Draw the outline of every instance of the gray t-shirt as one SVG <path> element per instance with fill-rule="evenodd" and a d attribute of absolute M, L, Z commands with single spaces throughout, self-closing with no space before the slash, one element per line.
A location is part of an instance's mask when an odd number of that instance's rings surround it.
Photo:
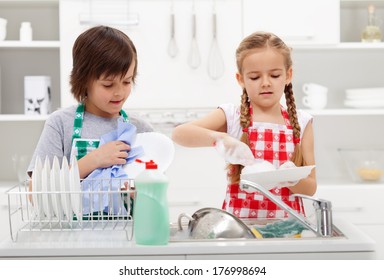
<path fill-rule="evenodd" d="M 74 118 L 77 106 L 77 105 L 58 110 L 51 114 L 46 121 L 28 169 L 28 175 L 33 170 L 37 155 L 43 162 L 47 155 L 52 163 L 53 161 L 53 157 L 57 156 L 61 164 L 63 156 L 66 156 L 69 161 L 72 145 L 72 141 Z M 83 120 L 83 125 L 81 134 L 81 138 L 88 139 L 99 139 L 103 135 L 117 129 L 117 118 L 104 118 L 85 112 Z M 137 129 L 137 133 L 153 131 L 152 126 L 147 122 L 127 113 L 130 121 Z"/>

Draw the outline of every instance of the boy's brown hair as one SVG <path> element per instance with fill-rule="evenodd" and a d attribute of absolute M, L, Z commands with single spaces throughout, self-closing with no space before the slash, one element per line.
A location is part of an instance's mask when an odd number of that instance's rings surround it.
<path fill-rule="evenodd" d="M 70 77 L 71 91 L 73 95 L 78 102 L 82 102 L 86 97 L 89 84 L 102 76 L 107 77 L 114 77 L 119 76 L 124 77 L 132 63 L 136 63 L 135 64 L 132 80 L 133 83 L 137 74 L 137 54 L 136 49 L 133 43 L 127 35 L 121 31 L 107 26 L 97 26 L 87 30 L 78 36 L 75 42 L 72 50 L 73 62 L 73 67 Z"/>

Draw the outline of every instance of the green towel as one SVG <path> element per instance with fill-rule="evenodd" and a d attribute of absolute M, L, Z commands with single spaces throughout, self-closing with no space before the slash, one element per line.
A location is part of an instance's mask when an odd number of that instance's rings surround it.
<path fill-rule="evenodd" d="M 297 235 L 301 234 L 302 231 L 308 229 L 298 221 L 294 219 L 286 219 L 288 220 L 283 220 L 261 226 L 254 226 L 255 229 L 260 233 L 263 238 L 270 238 L 289 237 L 293 237 Z"/>

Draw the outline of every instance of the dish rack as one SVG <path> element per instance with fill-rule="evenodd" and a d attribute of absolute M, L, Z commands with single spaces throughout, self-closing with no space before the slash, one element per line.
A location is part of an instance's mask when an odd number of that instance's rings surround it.
<path fill-rule="evenodd" d="M 7 191 L 10 233 L 12 241 L 16 242 L 20 232 L 48 232 L 103 231 L 121 231 L 125 232 L 127 240 L 131 240 L 133 236 L 133 201 L 135 200 L 136 194 L 133 180 L 121 179 L 107 179 L 102 179 L 86 180 L 90 187 L 88 191 L 29 191 L 29 181 L 22 182 L 16 185 Z M 116 186 L 122 186 L 117 189 Z"/>

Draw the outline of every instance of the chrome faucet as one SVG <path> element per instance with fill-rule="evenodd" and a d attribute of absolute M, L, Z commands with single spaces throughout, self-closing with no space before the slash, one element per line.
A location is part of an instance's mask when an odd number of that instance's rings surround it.
<path fill-rule="evenodd" d="M 287 212 L 301 223 L 306 227 L 313 232 L 318 236 L 325 237 L 331 237 L 333 232 L 332 213 L 332 207 L 331 202 L 323 199 L 314 198 L 306 195 L 300 194 L 292 194 L 295 196 L 305 198 L 313 201 L 313 205 L 315 209 L 316 213 L 316 225 L 314 225 L 304 216 L 298 213 L 276 196 L 261 186 L 251 181 L 242 179 L 240 182 L 240 189 L 248 191 L 251 189 L 255 189 L 259 191 L 278 206 Z"/>

